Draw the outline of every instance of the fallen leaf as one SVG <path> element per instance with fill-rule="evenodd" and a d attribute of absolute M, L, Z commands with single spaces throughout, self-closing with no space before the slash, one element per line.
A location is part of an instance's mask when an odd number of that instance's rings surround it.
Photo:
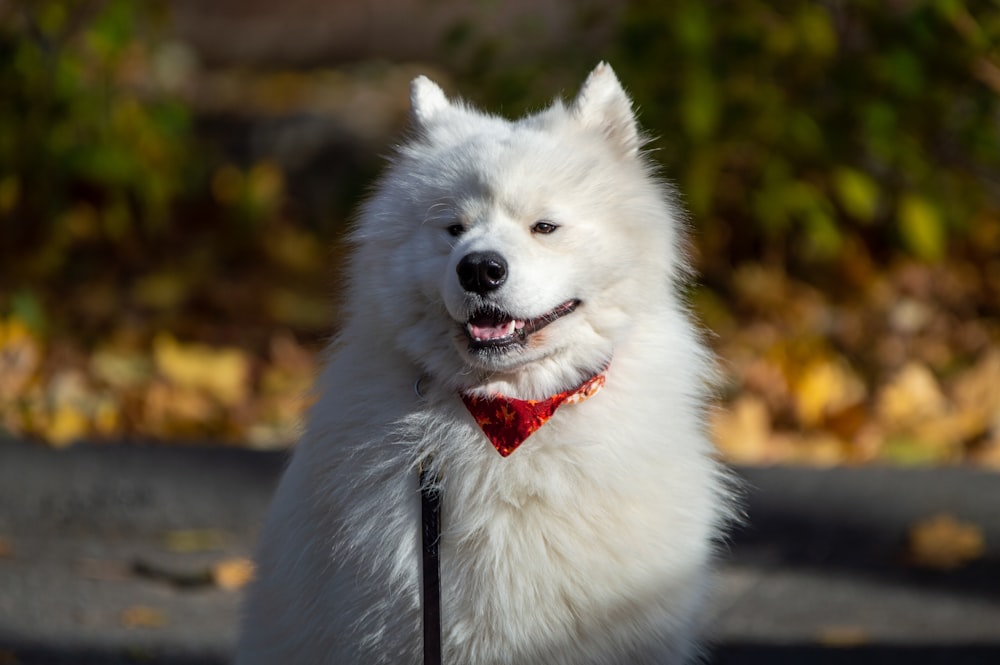
<path fill-rule="evenodd" d="M 149 606 L 141 605 L 135 605 L 129 607 L 122 611 L 119 618 L 121 625 L 129 629 L 140 628 L 159 628 L 169 624 L 169 618 L 167 613 L 163 610 Z"/>
<path fill-rule="evenodd" d="M 941 514 L 927 519 L 913 526 L 910 531 L 908 557 L 909 561 L 916 566 L 946 571 L 954 570 L 982 556 L 985 550 L 985 541 L 981 528 L 974 524 L 959 521 L 951 515 Z"/>
<path fill-rule="evenodd" d="M 992 437 L 973 449 L 970 456 L 971 460 L 986 467 L 1000 472 L 1000 429 Z"/>
<path fill-rule="evenodd" d="M 782 434 L 775 436 L 775 442 L 779 449 L 784 451 L 782 457 L 783 461 L 821 468 L 829 468 L 843 463 L 847 456 L 847 445 L 833 434 L 826 432 L 808 432 L 800 435 Z"/>
<path fill-rule="evenodd" d="M 78 440 L 82 439 L 89 431 L 89 422 L 85 413 L 79 408 L 72 404 L 60 404 L 50 413 L 47 421 L 43 423 L 40 429 L 40 433 L 53 447 L 63 448 Z"/>
<path fill-rule="evenodd" d="M 714 438 L 720 449 L 727 459 L 734 463 L 759 464 L 767 461 L 771 456 L 771 424 L 767 406 L 761 398 L 751 395 L 746 395 L 737 399 L 727 411 L 720 411 L 713 414 L 711 426 Z"/>
<path fill-rule="evenodd" d="M 127 389 L 140 386 L 147 382 L 152 374 L 152 364 L 149 359 L 141 354 L 134 352 L 119 351 L 112 348 L 106 348 L 95 352 L 90 359 L 90 368 L 95 376 L 109 385 L 119 389 Z"/>
<path fill-rule="evenodd" d="M 167 437 L 188 435 L 201 432 L 212 419 L 218 409 L 202 391 L 180 389 L 161 381 L 155 381 L 148 388 L 145 397 L 142 422 L 144 431 L 154 435 Z"/>
<path fill-rule="evenodd" d="M 861 403 L 866 395 L 865 385 L 853 370 L 844 361 L 823 358 L 813 361 L 803 369 L 794 386 L 795 403 L 800 422 L 807 427 L 816 427 L 827 415 L 844 410 L 853 405 Z"/>
<path fill-rule="evenodd" d="M 329 301 L 324 297 L 312 295 L 296 290 L 279 288 L 273 288 L 263 296 L 262 305 L 269 316 L 283 325 L 310 330 L 323 329 L 330 321 Z"/>
<path fill-rule="evenodd" d="M 912 432 L 916 438 L 930 445 L 952 450 L 956 452 L 963 442 L 981 436 L 986 430 L 986 423 L 979 412 L 972 410 L 960 410 L 929 419 L 913 427 Z"/>
<path fill-rule="evenodd" d="M 212 566 L 212 577 L 215 584 L 222 589 L 231 591 L 240 589 L 250 582 L 254 575 L 254 565 L 250 560 L 242 557 L 236 557 L 223 560 Z"/>
<path fill-rule="evenodd" d="M 6 537 L 0 535 L 0 558 L 12 558 L 14 553 L 13 545 L 11 541 Z"/>
<path fill-rule="evenodd" d="M 13 317 L 7 320 L 0 318 L 0 401 L 12 399 L 19 394 L 33 377 L 40 364 L 42 353 L 40 345 L 32 335 L 28 327 L 18 319 Z"/>
<path fill-rule="evenodd" d="M 121 409 L 116 399 L 108 395 L 103 395 L 95 400 L 93 407 L 92 420 L 93 428 L 98 435 L 110 437 L 119 432 L 121 421 Z"/>
<path fill-rule="evenodd" d="M 926 366 L 912 361 L 902 369 L 878 394 L 876 409 L 878 420 L 884 424 L 888 431 L 900 431 L 944 413 L 947 408 L 947 401 L 933 373 Z"/>
<path fill-rule="evenodd" d="M 921 331 L 929 324 L 933 317 L 933 311 L 930 306 L 914 298 L 902 298 L 887 311 L 889 323 L 893 330 L 904 335 L 912 335 Z"/>
<path fill-rule="evenodd" d="M 164 544 L 169 551 L 180 553 L 189 553 L 219 550 L 225 546 L 227 539 L 226 534 L 217 529 L 186 529 L 184 530 L 176 530 L 167 532 L 164 537 Z"/>
<path fill-rule="evenodd" d="M 1000 349 L 993 349 L 985 354 L 976 364 L 955 378 L 952 389 L 956 404 L 963 410 L 972 410 L 981 411 L 990 416 L 997 418 L 997 422 L 1000 423 Z"/>
<path fill-rule="evenodd" d="M 231 406 L 241 402 L 245 397 L 248 389 L 250 364 L 247 354 L 240 349 L 227 347 L 211 347 L 201 344 L 181 344 L 167 333 L 162 333 L 154 339 L 153 346 L 154 360 L 158 371 L 172 384 L 180 388 L 190 390 L 203 390 L 223 404 Z"/>
<path fill-rule="evenodd" d="M 823 422 L 823 427 L 844 440 L 855 440 L 862 435 L 871 417 L 866 402 L 857 402 L 839 409 L 829 410 Z"/>
<path fill-rule="evenodd" d="M 938 445 L 922 440 L 910 435 L 892 435 L 884 438 L 880 452 L 881 458 L 898 465 L 909 466 L 928 466 L 949 461 L 953 452 L 952 448 Z"/>
<path fill-rule="evenodd" d="M 841 648 L 846 648 L 862 646 L 870 642 L 870 637 L 867 631 L 863 628 L 859 626 L 828 626 L 820 629 L 819 633 L 816 638 L 818 643 L 826 647 Z"/>
<path fill-rule="evenodd" d="M 132 298 L 138 303 L 148 308 L 167 310 L 179 307 L 187 296 L 190 289 L 186 275 L 174 272 L 144 275 L 136 281 L 131 290 Z"/>

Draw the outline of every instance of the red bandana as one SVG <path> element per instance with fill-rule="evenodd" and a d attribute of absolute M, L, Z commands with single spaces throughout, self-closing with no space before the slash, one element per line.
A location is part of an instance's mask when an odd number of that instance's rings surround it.
<path fill-rule="evenodd" d="M 543 425 L 554 413 L 558 407 L 565 403 L 573 404 L 578 403 L 596 394 L 605 385 L 606 377 L 603 372 L 589 379 L 577 388 L 561 392 L 543 401 L 518 399 L 496 394 L 484 397 L 466 393 L 461 394 L 462 400 L 496 450 L 504 457 L 508 456 L 526 439 Z"/>

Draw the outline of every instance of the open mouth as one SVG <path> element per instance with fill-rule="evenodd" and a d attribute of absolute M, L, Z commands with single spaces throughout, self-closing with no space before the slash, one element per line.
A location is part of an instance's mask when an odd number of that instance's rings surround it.
<path fill-rule="evenodd" d="M 480 310 L 472 314 L 463 328 L 470 341 L 470 350 L 500 349 L 512 346 L 523 344 L 529 335 L 543 328 L 554 321 L 574 311 L 580 304 L 580 300 L 572 299 L 561 304 L 543 315 L 529 319 L 517 319 L 503 311 L 492 309 Z"/>

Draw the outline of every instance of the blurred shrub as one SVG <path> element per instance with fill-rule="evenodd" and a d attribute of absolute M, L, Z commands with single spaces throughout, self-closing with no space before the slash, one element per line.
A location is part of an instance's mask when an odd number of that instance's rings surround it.
<path fill-rule="evenodd" d="M 653 145 L 671 177 L 677 179 L 707 243 L 733 257 L 745 252 L 791 262 L 833 258 L 854 238 L 878 250 L 901 249 L 927 261 L 942 258 L 951 242 L 967 238 L 978 220 L 1000 213 L 1000 15 L 998 3 L 940 0 L 770 3 L 759 0 L 735 3 L 635 0 L 629 4 L 611 61 L 633 94 L 645 125 L 663 134 Z"/>
<path fill-rule="evenodd" d="M 192 149 L 191 122 L 187 108 L 172 97 L 172 90 L 182 82 L 188 62 L 187 54 L 158 38 L 162 15 L 153 4 L 114 0 L 99 3 L 70 0 L 25 0 L 7 8 L 0 22 L 0 125 L 6 129 L 0 134 L 0 214 L 5 242 L 0 245 L 0 261 L 16 265 L 23 276 L 47 276 L 62 268 L 75 247 L 99 245 L 112 252 L 103 258 L 112 260 L 141 238 L 154 238 L 166 230 L 173 207 L 199 175 L 200 163 Z"/>

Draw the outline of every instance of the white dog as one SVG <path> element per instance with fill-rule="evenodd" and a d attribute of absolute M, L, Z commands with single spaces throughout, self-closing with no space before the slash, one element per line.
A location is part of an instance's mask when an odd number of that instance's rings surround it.
<path fill-rule="evenodd" d="M 652 176 L 629 100 L 611 69 L 603 63 L 592 72 L 575 100 L 511 122 L 448 99 L 439 87 L 422 76 L 411 84 L 413 138 L 403 145 L 360 216 L 353 241 L 343 324 L 318 383 L 319 397 L 269 512 L 258 551 L 258 577 L 249 595 L 237 662 L 241 664 L 420 664 L 422 655 L 422 582 L 420 469 L 440 495 L 440 635 L 446 665 L 515 664 L 680 663 L 696 653 L 698 615 L 707 587 L 715 542 L 732 509 L 728 485 L 705 434 L 704 413 L 712 362 L 689 319 L 677 286 L 686 276 L 679 217 L 668 189 Z"/>

